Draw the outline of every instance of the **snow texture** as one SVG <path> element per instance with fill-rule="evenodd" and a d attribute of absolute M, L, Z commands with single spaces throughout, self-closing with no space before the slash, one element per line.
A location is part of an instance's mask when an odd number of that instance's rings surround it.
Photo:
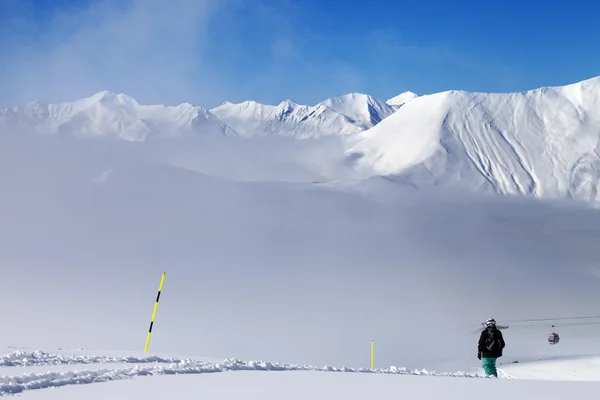
<path fill-rule="evenodd" d="M 88 364 L 125 363 L 180 363 L 184 361 L 174 358 L 163 358 L 155 356 L 143 357 L 135 357 L 129 356 L 125 357 L 93 356 L 85 356 L 58 354 L 52 354 L 37 350 L 39 351 L 17 351 L 0 356 L 0 367 L 13 367 L 17 366 L 21 367 L 53 365 Z"/>
<path fill-rule="evenodd" d="M 24 391 L 58 387 L 72 385 L 88 384 L 127 379 L 138 376 L 212 373 L 230 371 L 313 371 L 336 372 L 373 373 L 389 374 L 481 378 L 480 374 L 463 372 L 449 373 L 442 373 L 425 370 L 409 370 L 405 368 L 393 367 L 373 370 L 361 368 L 318 367 L 254 361 L 246 362 L 234 359 L 227 359 L 218 363 L 203 361 L 164 359 L 158 357 L 138 358 L 131 357 L 71 356 L 55 354 L 49 354 L 39 351 L 34 352 L 17 352 L 6 355 L 2 358 L 2 366 L 11 366 L 15 365 L 26 366 L 41 365 L 115 363 L 172 363 L 168 365 L 137 366 L 128 368 L 85 370 L 75 370 L 59 372 L 27 373 L 16 376 L 0 376 L 0 396 L 20 393 Z"/>

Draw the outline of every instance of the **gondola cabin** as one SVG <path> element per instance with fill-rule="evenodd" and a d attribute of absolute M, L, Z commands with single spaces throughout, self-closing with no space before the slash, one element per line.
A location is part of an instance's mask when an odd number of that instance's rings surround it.
<path fill-rule="evenodd" d="M 548 337 L 548 341 L 550 345 L 554 345 L 558 343 L 560 339 L 558 334 L 554 332 L 552 332 Z"/>

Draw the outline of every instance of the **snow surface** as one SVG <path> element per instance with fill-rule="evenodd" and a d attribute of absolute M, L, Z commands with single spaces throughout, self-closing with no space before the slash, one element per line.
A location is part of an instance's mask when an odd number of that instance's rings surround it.
<path fill-rule="evenodd" d="M 50 388 L 78 384 L 88 384 L 127 379 L 135 376 L 189 374 L 199 374 L 229 371 L 315 371 L 394 374 L 407 375 L 419 375 L 461 377 L 484 377 L 475 373 L 458 372 L 454 373 L 443 373 L 424 370 L 420 371 L 394 367 L 372 370 L 361 368 L 318 367 L 256 361 L 246 362 L 233 359 L 227 359 L 220 362 L 215 362 L 196 360 L 189 360 L 163 359 L 159 357 L 113 357 L 91 356 L 73 356 L 58 354 L 49 354 L 41 351 L 27 352 L 19 351 L 4 355 L 0 367 L 18 365 L 23 367 L 45 365 L 67 365 L 120 363 L 155 364 L 150 366 L 142 365 L 123 368 L 78 369 L 56 372 L 27 373 L 18 375 L 0 376 L 0 395 L 13 394 L 29 390 Z M 16 364 L 11 360 L 18 360 Z"/>
<path fill-rule="evenodd" d="M 0 396 L 15 395 L 25 399 L 109 398 L 114 399 L 136 398 L 157 399 L 166 397 L 181 399 L 204 397 L 223 399 L 256 397 L 267 398 L 304 398 L 327 399 L 333 397 L 355 399 L 367 397 L 384 399 L 402 397 L 466 399 L 480 398 L 482 391 L 486 391 L 486 398 L 497 399 L 505 398 L 520 399 L 530 398 L 531 393 L 549 399 L 558 399 L 568 395 L 588 396 L 600 388 L 598 357 L 589 357 L 582 365 L 582 359 L 568 358 L 510 365 L 500 370 L 499 379 L 488 379 L 479 371 L 440 372 L 425 370 L 413 370 L 394 366 L 373 369 L 327 366 L 323 367 L 230 359 L 211 361 L 196 359 L 167 359 L 150 355 L 145 357 L 114 355 L 110 357 L 94 355 L 90 350 L 83 355 L 71 355 L 62 351 L 51 352 L 20 350 L 4 354 L 3 360 L 20 360 L 19 367 L 10 369 L 0 376 Z M 64 368 L 44 371 L 32 370 L 32 366 L 46 365 L 56 369 L 57 359 Z M 7 368 L 2 364 L 0 369 Z"/>

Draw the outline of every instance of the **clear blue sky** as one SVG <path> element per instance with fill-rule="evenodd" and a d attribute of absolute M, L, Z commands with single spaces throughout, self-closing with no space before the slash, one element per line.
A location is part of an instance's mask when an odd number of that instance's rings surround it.
<path fill-rule="evenodd" d="M 304 104 L 314 104 L 331 96 L 352 92 L 368 93 L 383 100 L 408 90 L 423 94 L 453 89 L 493 92 L 520 91 L 548 85 L 564 85 L 600 75 L 600 2 L 569 0 L 528 1 L 420 0 L 370 1 L 332 0 L 0 0 L 0 107 L 36 98 L 45 101 L 63 101 L 87 96 L 103 89 L 130 94 L 141 102 L 179 103 L 185 101 L 209 107 L 217 105 L 226 100 L 238 102 L 250 99 L 272 104 L 290 98 Z"/>

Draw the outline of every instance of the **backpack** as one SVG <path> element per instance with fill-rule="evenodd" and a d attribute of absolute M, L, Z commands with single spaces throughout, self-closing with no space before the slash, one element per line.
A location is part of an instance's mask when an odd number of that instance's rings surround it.
<path fill-rule="evenodd" d="M 500 351 L 501 349 L 501 343 L 495 339 L 494 331 L 492 329 L 488 329 L 488 337 L 486 340 L 485 345 L 486 349 L 492 353 L 496 353 Z"/>

